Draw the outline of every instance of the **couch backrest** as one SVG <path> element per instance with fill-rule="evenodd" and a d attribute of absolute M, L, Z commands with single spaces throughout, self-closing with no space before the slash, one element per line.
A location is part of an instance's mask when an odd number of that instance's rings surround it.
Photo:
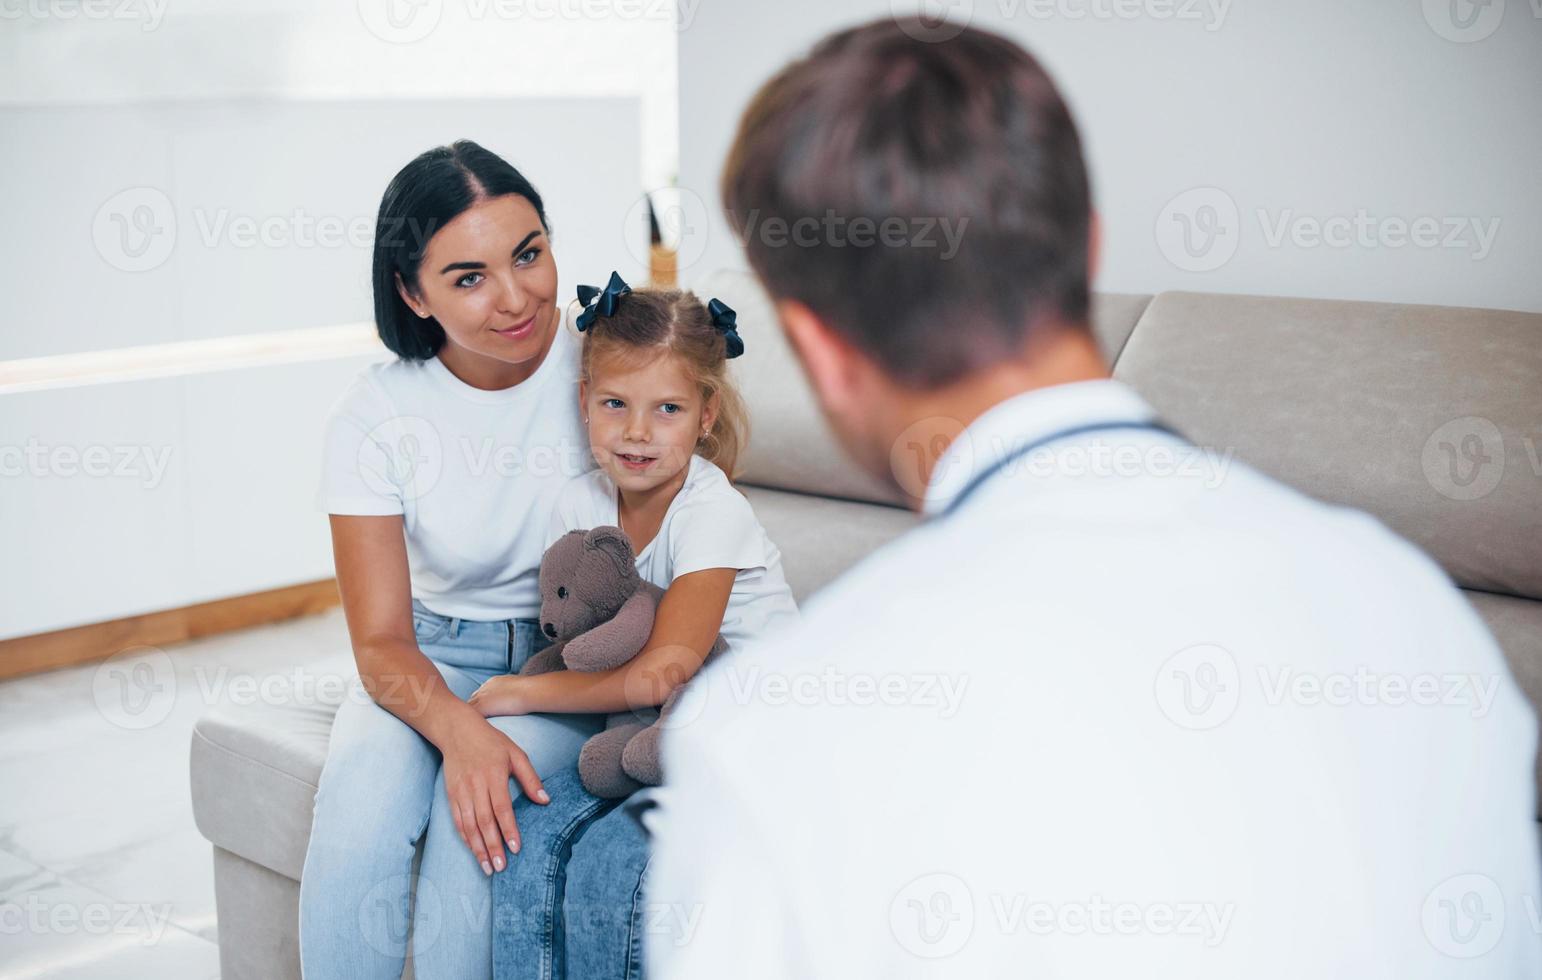
<path fill-rule="evenodd" d="M 1319 499 L 1367 510 L 1433 556 L 1463 588 L 1542 599 L 1542 392 L 1542 315 L 1476 309 L 1176 292 L 1160 294 L 1147 306 L 1115 364 L 1115 375 L 1133 386 L 1175 425 L 1200 444 L 1235 449 L 1238 457 Z"/>
<path fill-rule="evenodd" d="M 1153 297 L 1103 293 L 1095 298 L 1094 329 L 1118 376 L 1142 393 L 1169 422 L 1203 445 L 1226 451 L 1320 499 L 1367 510 L 1431 554 L 1464 589 L 1542 600 L 1542 314 L 1394 304 L 1172 292 Z M 698 289 L 735 306 L 749 353 L 732 363 L 751 412 L 752 438 L 742 463 L 742 482 L 777 489 L 901 506 L 900 498 L 848 462 L 831 436 L 763 292 L 747 272 L 718 272 Z"/>

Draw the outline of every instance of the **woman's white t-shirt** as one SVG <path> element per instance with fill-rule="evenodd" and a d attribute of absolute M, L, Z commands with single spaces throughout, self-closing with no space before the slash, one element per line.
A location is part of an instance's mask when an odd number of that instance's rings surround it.
<path fill-rule="evenodd" d="M 565 316 L 540 367 L 522 383 L 503 391 L 482 391 L 459 380 L 437 357 L 421 361 L 401 359 L 367 367 L 336 403 L 326 425 L 324 466 L 318 500 L 321 509 L 336 515 L 402 515 L 413 597 L 440 615 L 476 620 L 535 618 L 539 611 L 538 571 L 550 514 L 562 485 L 595 466 L 578 405 L 579 339 L 568 324 Z"/>
<path fill-rule="evenodd" d="M 642 578 L 666 590 L 676 577 L 709 568 L 738 568 L 720 632 L 733 650 L 742 648 L 747 641 L 796 620 L 799 614 L 782 569 L 781 554 L 764 531 L 747 499 L 735 489 L 720 467 L 698 455 L 692 455 L 686 481 L 669 506 L 656 535 L 635 558 Z M 573 479 L 560 493 L 546 538 L 548 546 L 570 530 L 619 525 L 617 487 L 601 468 Z"/>

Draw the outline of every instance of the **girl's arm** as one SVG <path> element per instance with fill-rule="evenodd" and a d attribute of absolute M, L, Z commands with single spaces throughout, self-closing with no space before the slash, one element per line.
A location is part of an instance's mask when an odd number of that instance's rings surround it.
<path fill-rule="evenodd" d="M 701 666 L 721 630 L 723 619 L 738 569 L 713 567 L 676 577 L 662 597 L 650 636 L 641 653 L 625 665 L 610 670 L 591 672 L 564 670 L 531 676 L 505 675 L 489 679 L 468 701 L 486 716 L 532 713 L 606 713 L 660 705 L 674 689 L 689 680 Z"/>

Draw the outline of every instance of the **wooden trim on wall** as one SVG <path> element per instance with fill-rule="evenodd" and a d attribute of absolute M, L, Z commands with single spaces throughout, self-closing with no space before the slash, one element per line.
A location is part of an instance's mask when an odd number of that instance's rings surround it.
<path fill-rule="evenodd" d="M 335 579 L 329 579 L 72 628 L 0 641 L 0 680 L 53 669 L 104 660 L 131 646 L 166 646 L 200 637 L 325 611 L 341 603 Z"/>

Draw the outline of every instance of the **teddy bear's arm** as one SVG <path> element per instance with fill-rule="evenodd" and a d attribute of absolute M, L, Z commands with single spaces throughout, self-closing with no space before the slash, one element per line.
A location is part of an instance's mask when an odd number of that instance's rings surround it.
<path fill-rule="evenodd" d="M 563 659 L 569 668 L 582 671 L 595 671 L 611 669 L 627 663 L 641 651 L 652 630 L 658 600 L 645 591 L 639 591 L 626 601 L 610 620 L 569 641 L 563 653 Z"/>
<path fill-rule="evenodd" d="M 523 675 L 534 675 L 564 669 L 563 649 L 566 645 L 566 641 L 557 641 L 532 655 L 525 663 L 519 672 Z"/>

